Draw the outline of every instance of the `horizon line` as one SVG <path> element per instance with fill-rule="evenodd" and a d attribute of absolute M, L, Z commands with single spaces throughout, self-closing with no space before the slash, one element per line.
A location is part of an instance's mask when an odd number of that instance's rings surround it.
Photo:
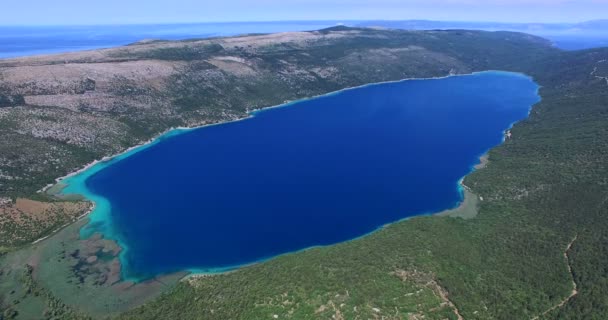
<path fill-rule="evenodd" d="M 327 22 L 336 23 L 336 25 L 352 22 L 373 22 L 377 21 L 386 22 L 428 22 L 451 23 L 474 23 L 478 24 L 487 23 L 501 24 L 522 25 L 538 24 L 547 25 L 574 25 L 592 22 L 608 21 L 608 17 L 599 19 L 586 20 L 575 22 L 519 22 L 497 21 L 467 20 L 445 20 L 423 19 L 334 19 L 304 20 L 300 19 L 292 20 L 253 20 L 231 21 L 210 21 L 188 22 L 136 22 L 114 23 L 75 24 L 0 24 L 0 28 L 5 27 L 96 27 L 105 26 L 110 27 L 127 26 L 166 25 L 221 24 L 252 23 L 318 23 Z"/>

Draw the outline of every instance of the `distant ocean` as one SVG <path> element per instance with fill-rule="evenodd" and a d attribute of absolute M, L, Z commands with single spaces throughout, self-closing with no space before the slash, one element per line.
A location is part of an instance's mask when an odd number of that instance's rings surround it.
<path fill-rule="evenodd" d="M 177 40 L 197 38 L 204 38 L 252 33 L 269 33 L 295 31 L 317 30 L 337 25 L 340 21 L 295 21 L 293 22 L 246 22 L 224 23 L 172 24 L 137 25 L 98 26 L 37 26 L 33 27 L 21 26 L 10 27 L 6 26 L 0 26 L 0 58 L 6 58 L 87 50 L 120 46 L 130 44 L 145 39 Z"/>
<path fill-rule="evenodd" d="M 577 25 L 507 24 L 418 21 L 339 21 L 302 21 L 210 23 L 98 26 L 59 26 L 37 27 L 20 26 L 12 27 L 0 26 L 0 58 L 7 58 L 114 47 L 132 43 L 145 39 L 177 40 L 195 38 L 203 38 L 252 33 L 265 33 L 316 30 L 341 24 L 352 26 L 376 26 L 405 29 L 452 29 L 507 30 L 526 32 L 545 37 L 553 41 L 556 46 L 566 50 L 573 50 L 604 46 L 608 46 L 608 28 L 602 25 L 591 28 Z"/>
<path fill-rule="evenodd" d="M 575 35 L 557 35 L 553 36 L 547 36 L 553 42 L 556 47 L 566 50 L 580 50 L 601 47 L 608 47 L 608 36 L 598 35 L 589 35 L 585 36 Z"/>
<path fill-rule="evenodd" d="M 366 86 L 257 112 L 249 119 L 190 130 L 172 131 L 150 145 L 98 164 L 64 181 L 68 186 L 63 193 L 79 193 L 96 202 L 96 209 L 89 217 L 91 222 L 81 231 L 84 238 L 96 232 L 117 240 L 123 249 L 121 256 L 123 276 L 128 279 L 139 280 L 178 270 L 214 272 L 314 246 L 332 244 L 362 236 L 386 224 L 411 216 L 436 212 L 455 207 L 463 199 L 459 180 L 469 173 L 487 150 L 501 143 L 504 131 L 513 123 L 527 117 L 531 106 L 539 100 L 536 83 L 524 75 L 502 72 L 485 72 L 472 75 L 424 80 L 412 80 Z"/>

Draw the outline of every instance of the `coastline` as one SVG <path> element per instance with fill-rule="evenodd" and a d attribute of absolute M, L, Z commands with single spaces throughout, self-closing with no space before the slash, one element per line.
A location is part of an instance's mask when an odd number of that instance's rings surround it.
<path fill-rule="evenodd" d="M 95 160 L 81 168 L 55 180 L 55 184 L 48 185 L 38 192 L 46 192 L 51 188 L 63 182 L 86 172 L 94 168 L 101 170 L 105 166 L 148 148 L 162 141 L 167 138 L 179 135 L 194 130 L 206 127 L 246 120 L 254 116 L 258 113 L 276 108 L 287 107 L 300 102 L 327 96 L 335 95 L 345 91 L 366 87 L 380 85 L 388 83 L 398 83 L 408 81 L 441 79 L 487 73 L 506 73 L 531 78 L 525 74 L 505 71 L 490 70 L 463 74 L 450 74 L 445 76 L 424 78 L 409 78 L 398 80 L 380 82 L 345 88 L 340 90 L 292 101 L 287 101 L 278 105 L 250 110 L 242 117 L 214 123 L 210 123 L 189 127 L 173 127 L 149 139 L 116 154 L 111 156 L 106 156 L 99 160 Z M 185 269 L 190 273 L 186 278 L 193 276 L 201 275 L 205 276 L 233 271 L 237 269 L 260 263 L 285 254 L 290 254 L 318 247 L 323 247 L 327 245 L 320 245 L 261 259 L 244 265 L 240 265 L 217 268 L 203 269 Z M 436 215 L 441 216 L 444 211 L 440 212 L 422 213 L 414 216 L 398 220 L 379 227 L 366 234 L 346 241 L 353 241 L 382 229 L 389 225 L 397 223 L 414 217 L 423 216 Z M 462 182 L 464 177 L 458 181 L 458 186 L 462 193 L 462 199 L 450 211 L 457 210 L 467 201 L 468 189 Z M 92 209 L 80 216 L 77 220 L 84 218 L 95 212 L 99 207 L 95 199 L 85 194 L 81 194 L 85 199 L 93 204 Z M 118 239 L 110 237 L 108 239 L 114 240 L 122 248 L 121 255 L 125 254 L 128 250 L 128 247 Z M 42 241 L 56 233 L 59 229 L 54 231 L 44 238 L 38 239 L 35 243 Z M 74 193 L 63 193 L 68 187 L 59 191 L 56 196 L 61 194 L 65 195 Z M 141 279 L 135 279 L 123 278 L 122 281 L 134 281 L 138 282 Z M 469 173 L 478 170 L 477 165 L 473 165 Z M 84 230 L 89 223 L 88 223 L 80 230 Z M 98 165 L 103 165 L 103 167 L 98 167 Z M 479 162 L 483 162 L 482 158 Z"/>
<path fill-rule="evenodd" d="M 276 258 L 287 255 L 295 254 L 309 250 L 337 245 L 358 240 L 371 235 L 393 225 L 407 221 L 414 218 L 427 217 L 442 217 L 468 219 L 476 218 L 477 212 L 477 205 L 483 199 L 472 192 L 469 187 L 463 184 L 460 178 L 458 185 L 462 191 L 462 200 L 457 203 L 454 207 L 445 210 L 426 213 L 422 213 L 406 217 L 377 227 L 369 232 L 348 240 L 332 244 L 324 245 L 316 245 L 289 252 L 260 259 L 246 264 L 206 269 L 186 269 L 189 273 L 182 280 L 189 280 L 198 278 L 202 278 L 234 272 L 240 269 L 250 267 L 267 261 Z"/>
<path fill-rule="evenodd" d="M 371 231 L 351 239 L 333 244 L 323 245 L 316 245 L 289 252 L 260 259 L 256 261 L 245 264 L 225 267 L 205 269 L 186 269 L 189 273 L 182 280 L 186 280 L 202 278 L 234 272 L 240 269 L 250 267 L 267 261 L 276 258 L 287 255 L 295 254 L 309 250 L 326 247 L 359 240 L 382 230 L 393 225 L 407 221 L 414 218 L 427 217 L 445 217 L 454 218 L 471 219 L 476 216 L 476 206 L 481 199 L 471 191 L 465 185 L 461 185 L 466 189 L 463 193 L 463 198 L 455 207 L 448 209 L 442 211 L 418 214 L 400 219 L 380 226 Z M 475 214 L 469 213 L 474 210 Z"/>
<path fill-rule="evenodd" d="M 100 163 L 107 162 L 116 158 L 120 157 L 137 150 L 140 148 L 152 146 L 156 142 L 169 134 L 174 135 L 173 132 L 176 132 L 194 130 L 203 127 L 207 125 L 201 125 L 203 126 L 191 127 L 172 127 L 161 133 L 145 141 L 139 143 L 135 145 L 115 154 L 109 156 L 105 156 L 99 160 L 95 160 L 85 165 L 81 168 L 71 172 L 61 177 L 55 179 L 55 183 L 49 184 L 36 192 L 39 193 L 46 192 L 53 187 L 58 185 L 63 181 L 69 178 L 79 174 L 91 168 Z M 56 194 L 60 194 L 62 190 L 58 190 L 60 191 Z"/>
<path fill-rule="evenodd" d="M 247 110 L 243 117 L 214 123 L 210 123 L 188 127 L 181 126 L 175 127 L 171 127 L 145 141 L 139 143 L 115 154 L 104 157 L 98 160 L 95 160 L 85 165 L 81 168 L 55 179 L 55 183 L 49 184 L 36 192 L 38 193 L 45 192 L 62 181 L 68 178 L 81 173 L 100 163 L 109 161 L 134 151 L 140 151 L 139 148 L 148 147 L 158 142 L 159 139 L 166 138 L 177 134 L 186 132 L 211 126 L 219 125 L 246 120 L 252 117 L 257 113 L 278 108 L 286 107 L 300 102 L 323 97 L 330 96 L 351 90 L 384 84 L 399 83 L 407 81 L 426 80 L 434 80 L 488 73 L 504 73 L 522 76 L 526 78 L 533 79 L 532 77 L 520 72 L 516 72 L 497 70 L 486 70 L 484 71 L 476 71 L 468 73 L 449 74 L 444 76 L 413 78 L 406 78 L 398 80 L 393 80 L 377 82 L 349 87 L 334 91 L 305 98 L 288 101 L 285 101 L 281 104 Z M 511 130 L 513 123 L 506 131 Z"/>

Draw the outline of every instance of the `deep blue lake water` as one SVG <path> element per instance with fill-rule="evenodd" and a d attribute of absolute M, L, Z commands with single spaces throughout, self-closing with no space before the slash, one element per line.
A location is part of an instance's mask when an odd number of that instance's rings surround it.
<path fill-rule="evenodd" d="M 472 75 L 424 80 L 414 80 L 366 86 L 258 112 L 246 120 L 206 127 L 165 136 L 150 146 L 98 165 L 65 182 L 71 185 L 64 192 L 80 192 L 97 201 L 98 207 L 84 233 L 99 231 L 119 241 L 126 250 L 122 256 L 124 278 L 139 279 L 183 269 L 213 271 L 249 263 L 312 246 L 333 244 L 366 234 L 385 224 L 415 215 L 431 213 L 454 207 L 463 199 L 459 180 L 471 171 L 481 155 L 502 142 L 504 131 L 513 123 L 527 117 L 531 106 L 539 100 L 536 83 L 524 75 L 501 72 L 485 72 Z"/>

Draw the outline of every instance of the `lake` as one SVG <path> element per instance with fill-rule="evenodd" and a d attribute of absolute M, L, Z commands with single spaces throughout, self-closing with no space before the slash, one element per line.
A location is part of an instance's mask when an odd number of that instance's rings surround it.
<path fill-rule="evenodd" d="M 257 112 L 248 119 L 190 130 L 174 130 L 149 144 L 94 166 L 63 181 L 68 184 L 63 193 L 80 193 L 98 203 L 90 222 L 82 231 L 83 238 L 97 231 L 117 241 L 124 249 L 121 255 L 123 278 L 137 280 L 180 270 L 194 270 L 200 272 L 217 272 L 314 246 L 335 244 L 367 234 L 386 224 L 409 217 L 432 213 L 455 207 L 462 201 L 463 193 L 459 181 L 473 169 L 482 154 L 503 141 L 504 133 L 513 123 L 526 118 L 532 105 L 539 101 L 538 87 L 532 79 L 520 74 L 493 71 L 438 79 L 410 80 L 364 86 Z"/>

